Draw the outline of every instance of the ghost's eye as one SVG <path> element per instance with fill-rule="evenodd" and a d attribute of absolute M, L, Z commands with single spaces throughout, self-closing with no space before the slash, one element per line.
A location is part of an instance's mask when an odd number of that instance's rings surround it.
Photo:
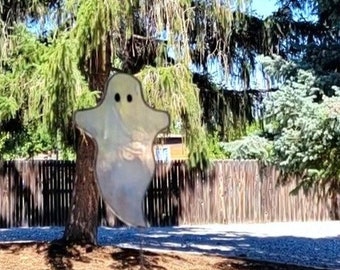
<path fill-rule="evenodd" d="M 119 93 L 116 93 L 114 97 L 115 101 L 118 102 L 120 101 L 120 97 Z"/>
<path fill-rule="evenodd" d="M 132 98 L 133 100 L 132 95 L 128 94 L 127 96 L 127 100 L 128 102 L 132 102 Z"/>

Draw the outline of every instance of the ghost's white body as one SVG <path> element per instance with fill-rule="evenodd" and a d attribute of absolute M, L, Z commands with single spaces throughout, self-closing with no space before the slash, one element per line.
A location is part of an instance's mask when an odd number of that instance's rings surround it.
<path fill-rule="evenodd" d="M 93 109 L 77 112 L 75 118 L 76 124 L 95 140 L 97 146 L 96 165 L 96 171 L 97 181 L 103 198 L 117 216 L 128 225 L 137 226 L 146 226 L 147 222 L 143 212 L 143 202 L 146 190 L 149 185 L 154 173 L 155 165 L 152 148 L 154 139 L 158 133 L 169 125 L 169 116 L 165 112 L 157 111 L 149 107 L 144 101 L 139 83 L 133 76 L 117 73 L 109 79 L 104 97 L 100 104 Z"/>

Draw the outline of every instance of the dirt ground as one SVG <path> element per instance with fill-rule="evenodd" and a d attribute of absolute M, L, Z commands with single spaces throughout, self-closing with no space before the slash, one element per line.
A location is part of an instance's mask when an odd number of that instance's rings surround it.
<path fill-rule="evenodd" d="M 245 259 L 233 259 L 217 256 L 199 255 L 195 255 L 184 253 L 171 252 L 165 253 L 159 253 L 129 249 L 122 249 L 114 247 L 97 247 L 87 246 L 83 247 L 79 246 L 67 247 L 58 243 L 19 243 L 14 243 L 10 244 L 0 244 L 0 270 L 24 270 L 71 269 L 78 270 L 89 269 L 93 270 L 97 269 L 102 270 L 111 269 L 129 269 L 133 270 L 137 269 L 174 270 L 243 270 L 247 269 L 258 270 L 276 270 L 280 269 L 291 270 L 295 269 L 300 270 L 309 268 L 262 262 L 253 261 Z"/>

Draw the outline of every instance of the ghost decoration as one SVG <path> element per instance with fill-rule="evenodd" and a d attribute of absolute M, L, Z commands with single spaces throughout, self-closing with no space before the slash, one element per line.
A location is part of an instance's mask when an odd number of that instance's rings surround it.
<path fill-rule="evenodd" d="M 129 226 L 146 227 L 148 223 L 143 212 L 143 204 L 145 193 L 152 179 L 155 169 L 155 162 L 153 152 L 153 143 L 158 133 L 167 128 L 170 121 L 169 116 L 166 112 L 153 109 L 145 102 L 140 82 L 133 76 L 122 73 L 116 73 L 108 79 L 101 102 L 94 108 L 75 112 L 75 124 L 93 139 L 96 145 L 95 171 L 98 184 L 103 198 L 113 211 L 117 217 Z"/>

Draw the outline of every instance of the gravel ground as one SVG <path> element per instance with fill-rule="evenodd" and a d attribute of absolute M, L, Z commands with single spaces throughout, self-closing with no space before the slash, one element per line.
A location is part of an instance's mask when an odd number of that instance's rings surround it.
<path fill-rule="evenodd" d="M 331 269 L 340 269 L 340 222 L 300 222 L 290 223 L 247 224 L 213 225 L 189 226 L 141 229 L 125 228 L 115 228 L 99 227 L 98 239 L 99 245 L 110 245 L 124 247 L 138 248 L 142 245 L 144 249 L 162 251 L 172 250 L 208 254 L 216 254 L 277 262 L 287 263 Z M 0 229 L 0 242 L 27 241 L 50 241 L 62 236 L 63 228 L 57 227 L 42 227 L 40 228 L 30 228 Z"/>

